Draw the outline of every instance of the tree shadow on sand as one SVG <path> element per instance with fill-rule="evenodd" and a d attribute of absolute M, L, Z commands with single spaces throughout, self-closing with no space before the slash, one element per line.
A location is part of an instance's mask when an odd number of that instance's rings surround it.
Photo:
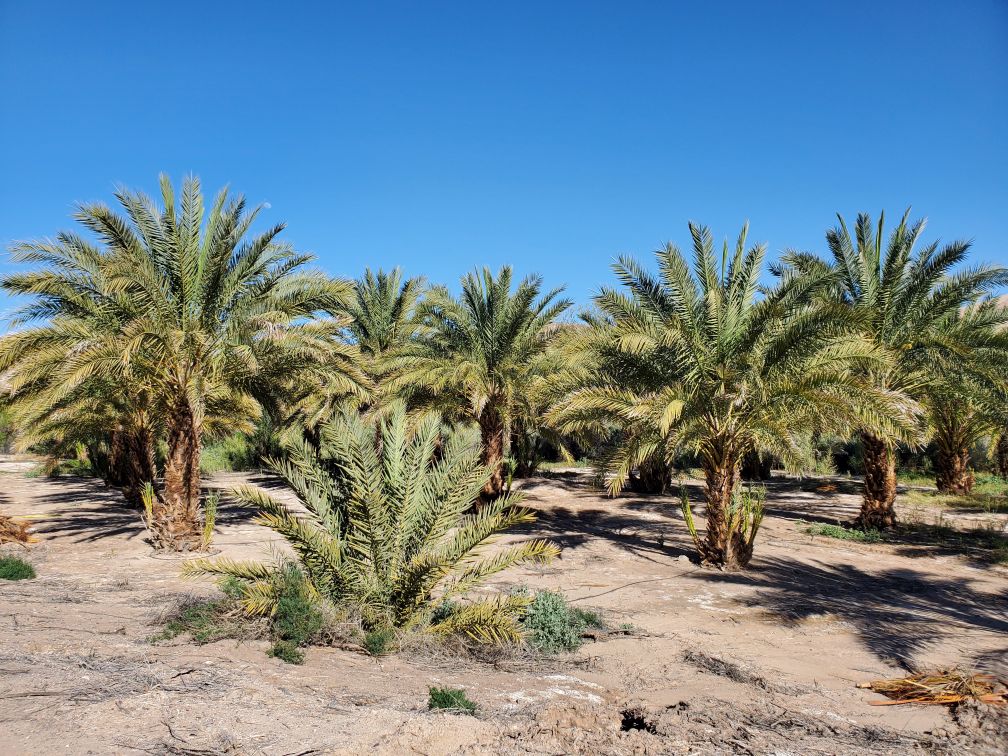
<path fill-rule="evenodd" d="M 742 601 L 746 606 L 763 608 L 785 622 L 797 625 L 808 619 L 830 614 L 854 628 L 867 648 L 882 660 L 894 662 L 910 672 L 916 668 L 916 655 L 941 640 L 959 638 L 980 632 L 1008 634 L 1008 593 L 995 594 L 975 589 L 966 578 L 946 579 L 911 569 L 890 569 L 874 572 L 849 564 L 804 563 L 764 558 L 755 560 L 751 571 L 737 573 L 706 571 L 690 576 L 708 583 L 745 585 L 755 589 L 755 595 Z"/>

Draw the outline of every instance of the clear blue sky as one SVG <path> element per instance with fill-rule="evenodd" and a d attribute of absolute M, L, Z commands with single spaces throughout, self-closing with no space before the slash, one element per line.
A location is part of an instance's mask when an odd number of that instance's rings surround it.
<path fill-rule="evenodd" d="M 610 275 L 608 265 L 619 252 L 645 256 L 669 238 L 686 245 L 689 218 L 711 225 L 717 238 L 735 235 L 743 220 L 751 220 L 751 238 L 767 242 L 773 254 L 787 246 L 821 250 L 835 212 L 899 212 L 908 205 L 930 218 L 929 237 L 974 237 L 976 258 L 1008 264 L 1008 243 L 1002 226 L 1008 212 L 1008 1 L 919 2 L 385 3 L 291 2 L 39 2 L 0 0 L 1 119 L 0 124 L 0 242 L 52 234 L 66 226 L 75 200 L 110 199 L 116 183 L 154 192 L 158 173 L 197 173 L 211 192 L 226 182 L 255 202 L 270 203 L 264 220 L 288 222 L 287 238 L 333 273 L 357 276 L 365 265 L 392 267 L 450 282 L 475 265 L 512 263 L 520 273 L 537 271 L 582 302 Z"/>

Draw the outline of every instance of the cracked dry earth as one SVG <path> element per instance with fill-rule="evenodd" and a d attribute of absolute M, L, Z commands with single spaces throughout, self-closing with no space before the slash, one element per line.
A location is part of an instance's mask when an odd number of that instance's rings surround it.
<path fill-rule="evenodd" d="M 602 636 L 568 657 L 533 664 L 524 659 L 490 663 L 401 655 L 377 661 L 351 649 L 312 648 L 303 667 L 266 657 L 266 643 L 223 641 L 200 647 L 183 640 L 151 645 L 159 617 L 188 596 L 214 593 L 212 582 L 181 580 L 179 557 L 153 555 L 136 514 L 120 507 L 118 495 L 94 480 L 29 478 L 16 460 L 0 460 L 0 511 L 32 520 L 40 540 L 27 551 L 7 545 L 36 565 L 38 579 L 0 584 L 0 753 L 310 754 L 424 754 L 937 753 L 1004 753 L 1008 748 L 1008 724 L 1003 713 L 990 707 L 871 706 L 877 695 L 855 683 L 954 664 L 1008 675 L 1008 571 L 968 555 L 949 553 L 930 545 L 854 544 L 809 536 L 801 519 L 849 519 L 859 503 L 856 491 L 823 493 L 786 482 L 769 484 L 767 514 L 751 571 L 721 574 L 688 562 L 687 538 L 674 496 L 606 498 L 591 487 L 589 474 L 575 471 L 524 481 L 528 504 L 539 511 L 539 522 L 505 540 L 550 536 L 563 548 L 562 558 L 543 568 L 506 573 L 496 587 L 517 584 L 563 590 L 577 605 L 598 610 L 613 628 L 631 622 L 635 630 Z M 251 512 L 222 502 L 215 545 L 219 553 L 237 558 L 267 556 L 270 548 L 282 548 L 271 532 L 253 523 Z M 461 686 L 480 707 L 476 718 L 425 711 L 429 685 Z M 207 484 L 225 488 L 252 475 L 217 475 Z"/>

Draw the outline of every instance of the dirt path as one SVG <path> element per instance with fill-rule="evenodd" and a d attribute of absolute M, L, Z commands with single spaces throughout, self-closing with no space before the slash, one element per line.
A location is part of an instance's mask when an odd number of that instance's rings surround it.
<path fill-rule="evenodd" d="M 957 726 L 942 708 L 870 707 L 874 694 L 855 688 L 855 682 L 902 674 L 906 669 L 975 664 L 1008 676 L 1008 571 L 924 545 L 853 544 L 805 535 L 802 519 L 844 520 L 857 508 L 857 495 L 772 484 L 753 568 L 745 573 L 717 573 L 690 563 L 684 529 L 673 497 L 602 498 L 580 473 L 526 481 L 528 503 L 540 511 L 540 522 L 510 540 L 545 534 L 563 546 L 562 558 L 546 568 L 507 574 L 501 585 L 559 588 L 580 605 L 599 609 L 613 626 L 632 622 L 637 633 L 587 645 L 573 657 L 534 667 L 395 657 L 379 661 L 345 649 L 310 649 L 304 666 L 291 666 L 265 656 L 265 642 L 150 645 L 158 617 L 188 595 L 214 592 L 211 582 L 179 579 L 180 558 L 153 556 L 136 514 L 120 507 L 118 494 L 91 480 L 34 478 L 0 459 L 0 511 L 34 520 L 41 541 L 26 554 L 39 573 L 37 580 L 0 584 L 0 753 L 439 753 L 892 753 L 916 749 L 1000 753 L 999 734 L 980 737 Z M 251 512 L 223 504 L 216 546 L 233 557 L 264 556 L 275 536 L 251 521 Z M 432 683 L 464 687 L 481 708 L 477 719 L 426 712 L 427 689 Z M 226 486 L 245 476 L 216 477 L 212 484 Z"/>

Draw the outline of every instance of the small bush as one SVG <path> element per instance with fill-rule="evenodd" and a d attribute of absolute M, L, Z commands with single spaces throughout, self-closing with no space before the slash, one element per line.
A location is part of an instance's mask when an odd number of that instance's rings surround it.
<path fill-rule="evenodd" d="M 295 567 L 288 567 L 281 571 L 281 579 L 275 611 L 272 617 L 271 627 L 272 633 L 277 640 L 291 643 L 295 646 L 306 646 L 319 634 L 325 623 L 325 618 L 307 594 L 304 575 Z"/>
<path fill-rule="evenodd" d="M 535 595 L 525 612 L 522 622 L 527 633 L 526 643 L 543 653 L 552 654 L 575 651 L 582 645 L 582 635 L 589 625 L 602 626 L 602 621 L 595 613 L 573 608 L 561 593 L 549 591 L 539 591 Z"/>
<path fill-rule="evenodd" d="M 444 710 L 475 715 L 476 704 L 468 698 L 464 690 L 445 687 L 441 688 L 431 686 L 429 690 L 429 699 L 428 706 L 429 710 Z"/>
<path fill-rule="evenodd" d="M 33 567 L 28 563 L 16 557 L 5 556 L 0 558 L 0 579 L 9 580 L 19 580 L 36 578 L 36 574 Z"/>
<path fill-rule="evenodd" d="M 841 525 L 822 524 L 809 527 L 805 532 L 809 534 L 823 536 L 843 540 L 867 543 L 877 543 L 883 541 L 883 535 L 879 530 L 875 529 L 863 530 L 852 528 L 847 528 Z"/>
<path fill-rule="evenodd" d="M 229 638 L 239 639 L 256 636 L 253 630 L 253 623 L 230 598 L 199 601 L 183 606 L 178 613 L 167 622 L 163 630 L 149 639 L 153 643 L 172 639 L 180 635 L 189 634 L 195 644 L 201 645 Z"/>
<path fill-rule="evenodd" d="M 364 637 L 363 645 L 370 655 L 377 657 L 386 656 L 394 650 L 396 635 L 394 629 L 390 628 L 381 628 L 367 633 Z"/>
<path fill-rule="evenodd" d="M 289 641 L 283 640 L 277 640 L 268 652 L 269 656 L 280 659 L 286 663 L 299 665 L 304 663 L 305 658 L 304 652 L 295 644 Z"/>

